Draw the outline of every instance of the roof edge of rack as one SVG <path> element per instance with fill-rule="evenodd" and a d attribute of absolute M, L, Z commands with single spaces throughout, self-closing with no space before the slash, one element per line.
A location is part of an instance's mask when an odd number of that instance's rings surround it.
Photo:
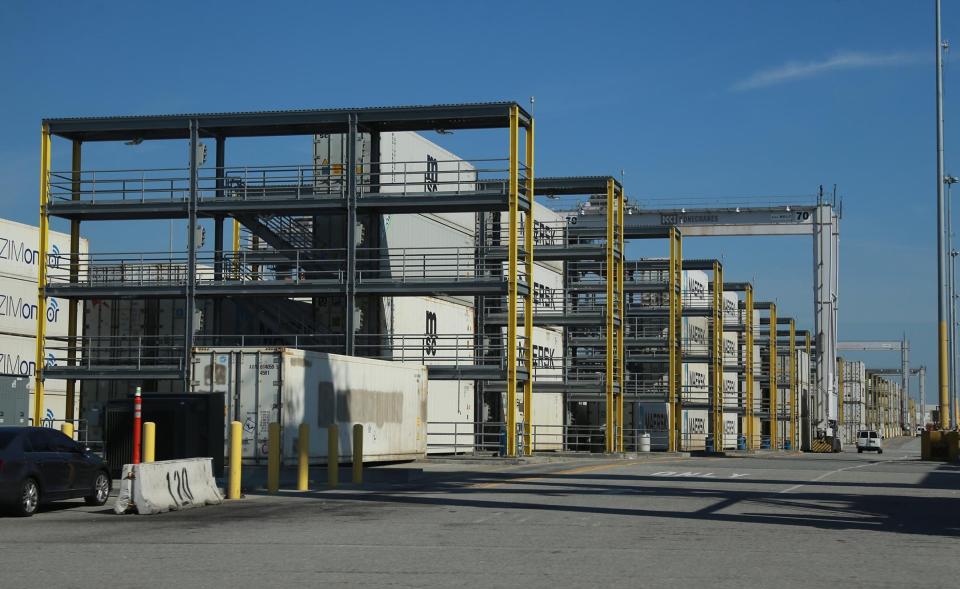
<path fill-rule="evenodd" d="M 506 128 L 509 124 L 509 111 L 513 106 L 518 108 L 521 126 L 529 127 L 532 116 L 516 101 L 496 102 L 344 108 L 225 112 L 49 118 L 41 120 L 51 134 L 65 138 L 84 141 L 100 141 L 138 139 L 175 139 L 188 137 L 189 121 L 197 120 L 203 133 L 225 136 L 268 136 L 310 134 L 311 129 L 346 127 L 348 115 L 356 114 L 359 125 L 374 127 L 381 131 L 486 128 Z"/>

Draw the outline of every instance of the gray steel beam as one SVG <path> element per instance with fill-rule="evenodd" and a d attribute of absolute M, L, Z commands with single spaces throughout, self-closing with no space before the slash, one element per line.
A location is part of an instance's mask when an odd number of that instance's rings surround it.
<path fill-rule="evenodd" d="M 198 194 L 198 183 L 199 165 L 198 158 L 199 136 L 197 120 L 191 120 L 190 125 L 189 156 L 190 168 L 189 205 L 187 246 L 188 250 L 187 261 L 187 278 L 185 303 L 184 360 L 184 391 L 189 391 L 189 370 L 193 345 L 195 324 L 195 311 L 196 277 L 197 263 L 196 259 L 197 247 L 196 241 L 197 223 L 197 214 L 196 209 Z"/>
<path fill-rule="evenodd" d="M 357 158 L 356 148 L 357 134 L 357 117 L 353 113 L 349 116 L 347 140 L 347 203 L 346 226 L 346 266 L 347 272 L 345 302 L 345 355 L 355 355 L 356 315 L 356 299 L 357 289 L 356 262 L 357 188 L 357 178 L 356 174 Z"/>
<path fill-rule="evenodd" d="M 48 118 L 43 121 L 56 136 L 87 141 L 112 141 L 142 139 L 189 139 L 189 121 L 196 121 L 205 132 L 226 137 L 258 137 L 292 135 L 310 135 L 322 132 L 333 133 L 348 133 L 348 118 L 372 130 L 383 131 L 414 131 L 492 128 L 505 128 L 509 126 L 509 111 L 516 105 L 519 109 L 521 125 L 528 128 L 532 117 L 515 102 L 493 102 L 489 103 L 422 106 L 376 107 L 252 112 L 74 118 Z"/>

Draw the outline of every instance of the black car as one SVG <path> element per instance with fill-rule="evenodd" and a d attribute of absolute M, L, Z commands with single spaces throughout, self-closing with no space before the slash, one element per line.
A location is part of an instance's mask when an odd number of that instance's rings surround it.
<path fill-rule="evenodd" d="M 32 516 L 41 504 L 64 499 L 84 498 L 88 505 L 102 506 L 107 500 L 111 487 L 111 482 L 106 462 L 83 446 L 57 430 L 40 427 L 0 427 L 0 506 L 22 516 Z"/>

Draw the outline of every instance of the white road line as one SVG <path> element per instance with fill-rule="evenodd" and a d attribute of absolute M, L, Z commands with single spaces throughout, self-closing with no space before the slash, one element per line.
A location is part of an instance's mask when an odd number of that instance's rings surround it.
<path fill-rule="evenodd" d="M 874 462 L 869 462 L 869 463 L 846 467 L 824 473 L 811 480 L 806 483 L 797 484 L 786 489 L 779 491 L 780 494 L 788 493 L 800 488 L 808 484 L 819 481 L 829 476 L 840 472 L 852 470 L 878 464 Z"/>

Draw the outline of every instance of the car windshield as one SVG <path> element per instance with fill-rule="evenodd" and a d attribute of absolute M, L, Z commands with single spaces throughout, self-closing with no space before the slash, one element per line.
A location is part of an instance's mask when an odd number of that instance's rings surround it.
<path fill-rule="evenodd" d="M 11 441 L 15 439 L 20 432 L 6 430 L 8 431 L 0 431 L 0 450 L 4 450 L 9 445 Z"/>

